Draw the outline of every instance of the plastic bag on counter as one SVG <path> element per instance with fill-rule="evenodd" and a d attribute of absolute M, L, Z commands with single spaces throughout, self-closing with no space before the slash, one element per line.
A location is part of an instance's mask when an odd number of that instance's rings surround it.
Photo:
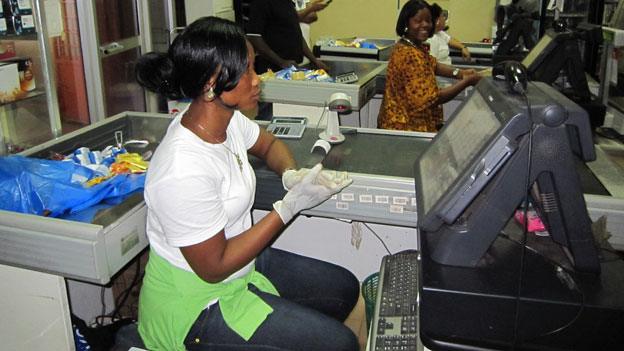
<path fill-rule="evenodd" d="M 92 170 L 72 162 L 49 160 L 19 156 L 0 157 L 0 209 L 9 211 L 57 217 L 66 213 L 74 213 L 99 203 L 117 200 L 143 188 L 146 174 L 120 174 L 87 188 L 85 182 L 98 175 Z"/>

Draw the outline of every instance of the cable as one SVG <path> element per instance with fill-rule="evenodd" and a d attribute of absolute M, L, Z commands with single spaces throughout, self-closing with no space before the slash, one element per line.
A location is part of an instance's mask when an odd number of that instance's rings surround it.
<path fill-rule="evenodd" d="M 327 101 L 325 101 L 323 105 L 322 111 L 320 116 L 315 127 L 317 130 L 319 127 L 320 123 L 323 119 L 325 115 L 327 105 Z"/>
<path fill-rule="evenodd" d="M 121 319 L 120 311 L 123 306 L 128 298 L 133 289 L 137 284 L 139 280 L 142 280 L 143 273 L 141 271 L 141 260 L 138 256 L 136 263 L 136 268 L 135 273 L 131 282 L 129 286 L 121 292 L 114 302 L 115 307 L 114 307 L 113 311 L 106 315 L 105 290 L 106 289 L 103 285 L 101 288 L 100 296 L 102 307 L 101 314 L 95 317 L 95 327 L 104 327 L 104 321 L 108 319 L 111 323 Z"/>
<path fill-rule="evenodd" d="M 389 249 L 385 243 L 381 238 L 367 223 L 361 222 L 368 230 L 372 232 L 375 237 L 379 240 L 389 255 L 392 255 L 392 253 Z"/>
<path fill-rule="evenodd" d="M 522 242 L 522 248 L 520 260 L 520 268 L 515 306 L 513 337 L 512 349 L 515 350 L 518 339 L 518 331 L 520 306 L 521 298 L 520 300 L 524 270 L 524 264 L 526 252 L 526 245 L 528 230 L 528 212 L 530 192 L 531 182 L 531 169 L 532 157 L 533 135 L 534 123 L 532 119 L 532 114 L 530 101 L 525 91 L 522 95 L 525 99 L 527 108 L 528 118 L 530 122 L 529 131 L 527 163 L 527 172 L 525 180 L 525 186 L 524 215 Z"/>
<path fill-rule="evenodd" d="M 578 320 L 584 310 L 585 299 L 585 295 L 579 288 L 579 284 L 574 280 L 573 276 L 569 276 L 572 282 L 568 287 L 580 294 L 579 308 L 574 317 L 561 326 L 551 330 L 535 336 L 521 340 L 522 343 L 540 338 L 546 336 L 553 335 L 566 329 Z M 537 255 L 546 262 L 552 265 L 557 271 L 557 276 L 561 278 L 561 273 L 564 272 L 567 274 L 572 274 L 575 272 L 569 269 L 568 269 L 530 246 L 524 245 L 524 248 Z M 514 239 L 508 234 L 502 231 L 500 237 L 510 241 L 519 245 L 523 245 L 522 242 Z"/>
<path fill-rule="evenodd" d="M 100 290 L 100 294 L 101 308 L 101 314 L 95 318 L 95 324 L 99 327 L 103 326 L 103 321 L 102 323 L 101 318 L 105 317 L 106 311 L 105 292 L 105 288 L 103 285 Z"/>
<path fill-rule="evenodd" d="M 608 259 L 602 259 L 601 262 L 612 262 L 622 260 L 624 260 L 624 257 L 622 252 L 614 249 L 600 246 L 598 248 L 603 251 L 611 254 L 617 257 L 615 257 Z"/>
<path fill-rule="evenodd" d="M 392 255 L 392 253 L 387 246 L 383 240 L 367 223 L 363 222 L 358 222 L 360 223 L 366 227 L 381 243 L 389 255 Z M 349 220 L 342 219 L 336 218 L 332 218 L 335 220 L 346 223 L 353 223 L 353 221 Z"/>
<path fill-rule="evenodd" d="M 119 314 L 121 309 L 125 303 L 127 299 L 139 280 L 139 276 L 142 276 L 141 269 L 141 261 L 140 256 L 137 260 L 135 274 L 130 284 L 118 297 L 119 302 L 118 304 L 116 300 L 114 311 L 109 315 L 113 319 L 122 317 Z"/>

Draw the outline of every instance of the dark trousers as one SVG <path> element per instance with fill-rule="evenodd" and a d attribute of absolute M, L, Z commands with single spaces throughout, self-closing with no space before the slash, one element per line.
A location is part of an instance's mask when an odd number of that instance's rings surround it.
<path fill-rule="evenodd" d="M 359 296 L 359 282 L 353 274 L 339 266 L 268 247 L 256 260 L 256 270 L 262 273 L 272 282 L 281 295 L 276 296 L 259 291 L 251 285 L 249 289 L 255 292 L 274 309 L 247 343 L 224 323 L 218 303 L 203 311 L 192 327 L 185 341 L 186 348 L 191 351 L 220 350 L 269 350 L 273 351 L 286 350 L 310 351 L 355 350 L 359 349 L 358 342 L 352 331 L 342 324 L 355 305 Z"/>

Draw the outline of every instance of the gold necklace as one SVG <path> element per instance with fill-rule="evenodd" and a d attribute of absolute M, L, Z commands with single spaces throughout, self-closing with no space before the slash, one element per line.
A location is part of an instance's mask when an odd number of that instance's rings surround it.
<path fill-rule="evenodd" d="M 230 148 L 225 145 L 225 142 L 224 142 L 220 144 L 234 156 L 239 167 L 240 172 L 242 173 L 243 171 L 243 163 L 241 159 L 238 154 L 239 153 L 234 153 Z"/>
<path fill-rule="evenodd" d="M 200 124 L 196 124 L 198 128 L 202 130 L 212 138 L 219 144 L 221 145 L 229 152 L 234 156 L 239 167 L 240 172 L 242 173 L 243 171 L 243 163 L 238 153 L 233 152 L 229 147 L 225 145 L 225 141 L 227 140 L 227 132 L 225 135 L 222 140 L 216 137 L 209 131 L 203 126 Z"/>
<path fill-rule="evenodd" d="M 415 48 L 420 49 L 416 44 L 406 37 L 404 36 L 402 36 L 401 39 L 402 40 L 408 44 Z"/>
<path fill-rule="evenodd" d="M 227 138 L 227 133 L 221 138 L 219 138 L 215 136 L 202 125 L 198 123 L 196 123 L 196 126 L 206 133 L 210 137 L 218 143 L 224 143 Z"/>

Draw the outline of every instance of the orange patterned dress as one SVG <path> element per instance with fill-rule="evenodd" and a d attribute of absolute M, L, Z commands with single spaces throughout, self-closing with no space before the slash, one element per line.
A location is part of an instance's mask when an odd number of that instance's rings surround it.
<path fill-rule="evenodd" d="M 378 119 L 378 128 L 413 131 L 436 132 L 443 123 L 443 113 L 442 106 L 436 103 L 439 91 L 436 81 L 435 71 L 437 63 L 436 59 L 423 50 L 399 41 L 393 49 L 387 68 L 387 77 L 384 96 Z"/>

